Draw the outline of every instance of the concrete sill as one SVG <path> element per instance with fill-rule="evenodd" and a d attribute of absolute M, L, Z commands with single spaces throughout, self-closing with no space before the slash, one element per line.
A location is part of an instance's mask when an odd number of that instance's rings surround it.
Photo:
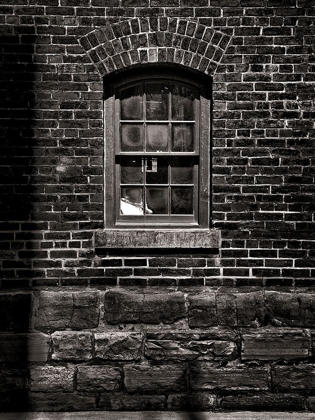
<path fill-rule="evenodd" d="M 219 248 L 221 236 L 219 231 L 214 229 L 167 229 L 163 230 L 151 229 L 107 229 L 109 230 L 95 231 L 95 248 L 124 249 L 136 248 L 147 249 L 157 249 L 161 248 L 168 249 L 172 249 L 176 248 L 183 249 L 193 248 L 202 249 L 208 249 Z"/>

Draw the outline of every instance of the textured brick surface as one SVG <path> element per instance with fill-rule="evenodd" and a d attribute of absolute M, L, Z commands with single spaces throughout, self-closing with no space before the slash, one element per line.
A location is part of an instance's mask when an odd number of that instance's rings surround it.
<path fill-rule="evenodd" d="M 109 360 L 136 360 L 140 359 L 141 355 L 143 339 L 143 335 L 139 333 L 127 332 L 107 332 L 105 333 L 99 333 L 95 334 L 95 357 L 102 359 Z"/>

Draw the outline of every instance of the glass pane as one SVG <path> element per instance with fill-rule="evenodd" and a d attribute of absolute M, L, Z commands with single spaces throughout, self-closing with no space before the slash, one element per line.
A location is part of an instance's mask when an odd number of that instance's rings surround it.
<path fill-rule="evenodd" d="M 160 124 L 149 124 L 146 126 L 147 130 L 147 137 L 146 150 L 149 151 L 159 152 L 168 151 L 169 131 L 168 125 Z"/>
<path fill-rule="evenodd" d="M 124 184 L 136 184 L 143 183 L 143 174 L 144 176 L 142 169 L 142 159 L 139 157 L 122 157 L 121 160 L 121 183 Z"/>
<path fill-rule="evenodd" d="M 194 125 L 190 124 L 174 124 L 172 127 L 172 151 L 181 152 L 190 152 L 194 151 L 194 132 L 193 134 Z"/>
<path fill-rule="evenodd" d="M 158 83 L 146 84 L 146 120 L 167 120 L 168 118 L 169 88 L 164 84 Z"/>
<path fill-rule="evenodd" d="M 143 215 L 143 192 L 142 188 L 132 187 L 122 187 L 121 190 L 121 204 L 120 213 L 123 215 Z"/>
<path fill-rule="evenodd" d="M 138 85 L 134 86 L 128 88 L 121 91 L 121 119 L 134 120 L 139 120 L 143 118 L 142 92 L 142 85 Z"/>
<path fill-rule="evenodd" d="M 168 214 L 168 188 L 146 188 L 147 213 L 158 214 Z"/>
<path fill-rule="evenodd" d="M 193 174 L 194 162 L 192 158 L 172 158 L 171 165 L 171 183 L 174 184 L 191 184 L 194 182 L 193 178 Z"/>
<path fill-rule="evenodd" d="M 194 102 L 195 96 L 194 91 L 186 87 L 177 85 L 172 88 L 172 118 L 175 120 L 194 120 Z"/>
<path fill-rule="evenodd" d="M 152 157 L 154 158 L 146 158 L 146 183 L 149 184 L 168 184 L 168 159 L 166 158 L 156 158 Z"/>
<path fill-rule="evenodd" d="M 143 151 L 143 125 L 141 124 L 121 124 L 121 150 L 124 151 Z"/>
<path fill-rule="evenodd" d="M 171 214 L 193 214 L 193 188 L 187 188 L 175 187 L 171 189 Z"/>

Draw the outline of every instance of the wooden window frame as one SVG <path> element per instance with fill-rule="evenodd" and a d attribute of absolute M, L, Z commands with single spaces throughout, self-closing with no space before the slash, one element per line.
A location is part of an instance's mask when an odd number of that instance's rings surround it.
<path fill-rule="evenodd" d="M 105 166 L 104 175 L 104 223 L 105 229 L 156 229 L 160 230 L 167 229 L 210 229 L 211 201 L 211 126 L 211 80 L 207 77 L 196 76 L 192 73 L 174 69 L 149 68 L 147 69 L 135 69 L 123 72 L 115 76 L 105 78 L 104 101 L 104 162 Z M 117 165 L 116 161 L 118 136 L 117 135 L 117 109 L 119 98 L 116 97 L 116 92 L 125 85 L 142 82 L 158 80 L 179 83 L 190 86 L 199 91 L 199 121 L 195 118 L 199 140 L 199 169 L 198 180 L 199 184 L 198 193 L 198 219 L 193 221 L 191 217 L 182 216 L 177 217 L 171 216 L 168 221 L 163 222 L 161 217 L 151 217 L 149 222 L 144 222 L 144 216 L 119 217 L 117 206 Z M 195 152 L 180 154 L 186 156 L 196 156 Z M 146 154 L 152 156 L 152 152 Z M 157 157 L 163 155 L 159 153 Z"/>

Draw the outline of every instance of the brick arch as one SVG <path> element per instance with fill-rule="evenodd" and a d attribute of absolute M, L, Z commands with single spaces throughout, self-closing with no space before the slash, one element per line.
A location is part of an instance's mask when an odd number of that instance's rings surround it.
<path fill-rule="evenodd" d="M 103 76 L 109 73 L 135 65 L 150 63 L 176 64 L 211 75 L 215 73 L 218 65 L 230 41 L 230 36 L 212 28 L 191 20 L 175 18 L 160 17 L 156 18 L 133 18 L 112 24 L 108 21 L 103 27 L 95 29 L 81 38 L 79 42 L 99 72 Z"/>

